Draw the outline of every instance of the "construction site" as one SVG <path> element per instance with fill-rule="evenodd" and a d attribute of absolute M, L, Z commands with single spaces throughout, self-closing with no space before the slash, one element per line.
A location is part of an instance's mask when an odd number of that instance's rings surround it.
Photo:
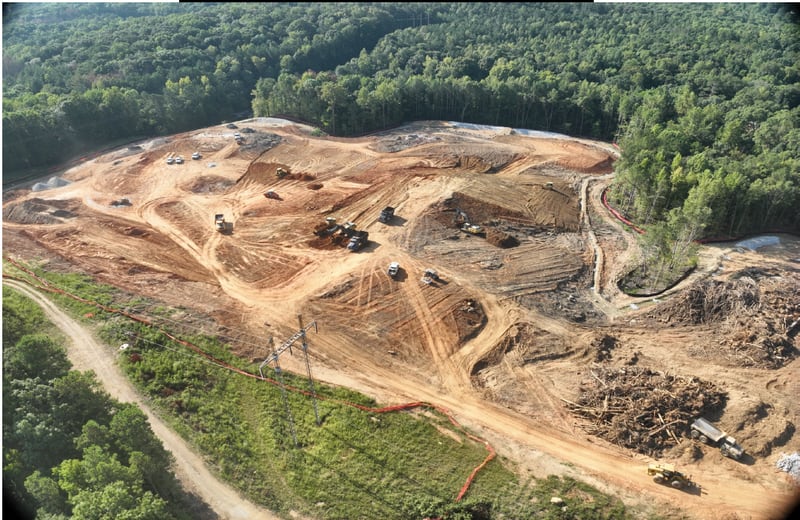
<path fill-rule="evenodd" d="M 693 519 L 778 519 L 798 500 L 800 481 L 781 464 L 800 449 L 796 428 L 800 412 L 800 239 L 782 233 L 762 248 L 735 241 L 701 245 L 696 270 L 665 293 L 640 299 L 621 292 L 618 282 L 641 262 L 635 233 L 604 207 L 600 194 L 612 182 L 619 151 L 611 144 L 514 129 L 424 121 L 366 137 L 349 139 L 321 135 L 313 128 L 279 119 L 257 118 L 133 144 L 74 165 L 49 182 L 5 190 L 3 205 L 3 250 L 6 257 L 42 265 L 47 269 L 87 273 L 97 280 L 184 310 L 184 319 L 227 341 L 239 356 L 258 363 L 269 353 L 252 350 L 252 338 L 289 338 L 296 331 L 298 314 L 316 325 L 307 353 L 319 381 L 353 388 L 387 404 L 423 400 L 443 407 L 529 476 L 571 475 L 631 504 L 656 503 Z M 302 357 L 285 357 L 282 368 L 301 374 L 306 370 Z"/>

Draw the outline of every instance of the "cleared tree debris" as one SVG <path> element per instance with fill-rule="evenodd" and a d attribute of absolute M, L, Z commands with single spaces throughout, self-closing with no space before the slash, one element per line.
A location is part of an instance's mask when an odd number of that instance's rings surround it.
<path fill-rule="evenodd" d="M 582 383 L 577 403 L 562 399 L 573 413 L 588 420 L 584 427 L 587 432 L 613 443 L 649 456 L 658 457 L 666 450 L 676 446 L 689 430 L 689 426 L 695 417 L 714 413 L 724 408 L 727 396 L 712 383 L 693 377 L 684 377 L 666 374 L 639 367 L 606 368 L 597 366 L 591 369 Z"/>
<path fill-rule="evenodd" d="M 798 356 L 797 336 L 794 323 L 800 316 L 800 285 L 796 277 L 786 276 L 768 269 L 749 268 L 732 274 L 728 281 L 706 281 L 696 284 L 674 300 L 653 309 L 647 316 L 661 322 L 694 325 L 716 324 L 717 332 L 714 338 L 690 346 L 688 350 L 691 355 L 734 366 L 773 369 L 780 368 Z"/>

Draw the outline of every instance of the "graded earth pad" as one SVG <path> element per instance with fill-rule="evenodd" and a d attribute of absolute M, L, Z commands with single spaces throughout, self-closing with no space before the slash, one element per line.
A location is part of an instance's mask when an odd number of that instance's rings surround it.
<path fill-rule="evenodd" d="M 53 269 L 86 272 L 101 281 L 174 307 L 171 327 L 221 335 L 237 354 L 257 364 L 268 356 L 268 337 L 280 343 L 298 330 L 298 315 L 319 327 L 308 338 L 312 371 L 321 381 L 353 387 L 389 404 L 424 400 L 449 409 L 459 421 L 480 434 L 525 475 L 568 474 L 584 480 L 644 511 L 682 511 L 691 518 L 713 519 L 729 513 L 755 519 L 779 518 L 798 490 L 792 478 L 774 468 L 781 453 L 797 452 L 800 382 L 797 359 L 800 268 L 794 237 L 781 236 L 779 244 L 751 251 L 731 243 L 703 247 L 697 271 L 658 300 L 626 297 L 615 284 L 637 258 L 635 242 L 599 205 L 599 191 L 610 181 L 616 151 L 608 144 L 518 130 L 428 121 L 357 139 L 326 138 L 311 128 L 275 119 L 237 121 L 237 131 L 221 126 L 150 141 L 87 162 L 58 175 L 69 183 L 35 191 L 21 188 L 4 194 L 3 254 Z M 738 439 L 750 458 L 738 463 L 688 438 L 684 426 L 695 413 L 703 413 Z M 652 459 L 679 464 L 702 487 L 703 494 L 689 495 L 653 483 L 645 468 Z M 305 374 L 303 360 L 289 356 L 280 362 L 285 369 Z M 394 217 L 384 224 L 377 219 L 385 206 L 395 207 Z M 401 267 L 394 277 L 386 273 L 392 261 Z M 182 164 L 166 163 L 176 155 L 188 159 Z"/>

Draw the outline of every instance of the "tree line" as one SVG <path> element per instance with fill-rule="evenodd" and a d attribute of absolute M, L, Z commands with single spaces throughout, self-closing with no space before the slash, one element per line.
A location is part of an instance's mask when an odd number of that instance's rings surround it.
<path fill-rule="evenodd" d="M 196 509 L 185 494 L 170 468 L 172 457 L 153 433 L 145 415 L 136 405 L 115 401 L 101 389 L 93 373 L 72 370 L 60 337 L 55 333 L 39 307 L 16 291 L 3 287 L 2 331 L 3 335 L 3 475 L 4 512 L 16 514 L 15 518 L 80 519 L 123 518 L 134 520 L 189 520 Z"/>
<path fill-rule="evenodd" d="M 316 123 L 324 132 L 339 136 L 359 135 L 412 120 L 450 120 L 551 131 L 618 142 L 623 151 L 610 199 L 634 220 L 667 238 L 733 235 L 771 228 L 795 230 L 800 226 L 798 169 L 800 78 L 800 32 L 796 12 L 779 5 L 673 4 L 391 3 L 348 3 L 212 4 L 24 5 L 11 10 L 4 25 L 4 170 L 11 172 L 57 163 L 75 152 L 134 137 L 171 133 L 209 125 L 250 112 L 256 116 L 285 115 Z"/>

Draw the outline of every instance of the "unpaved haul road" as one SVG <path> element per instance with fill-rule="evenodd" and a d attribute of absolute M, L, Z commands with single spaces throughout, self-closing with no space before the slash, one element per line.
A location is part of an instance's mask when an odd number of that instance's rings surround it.
<path fill-rule="evenodd" d="M 66 351 L 74 369 L 82 371 L 92 370 L 106 391 L 117 400 L 136 404 L 148 417 L 152 430 L 174 457 L 175 461 L 173 469 L 186 490 L 200 497 L 221 519 L 232 520 L 243 519 L 281 520 L 278 516 L 242 498 L 239 493 L 212 475 L 201 458 L 191 450 L 181 437 L 167 427 L 149 408 L 143 399 L 117 366 L 109 349 L 100 344 L 86 329 L 59 309 L 43 295 L 26 284 L 4 278 L 3 283 L 22 293 L 40 306 L 51 321 L 70 338 L 71 342 Z"/>

